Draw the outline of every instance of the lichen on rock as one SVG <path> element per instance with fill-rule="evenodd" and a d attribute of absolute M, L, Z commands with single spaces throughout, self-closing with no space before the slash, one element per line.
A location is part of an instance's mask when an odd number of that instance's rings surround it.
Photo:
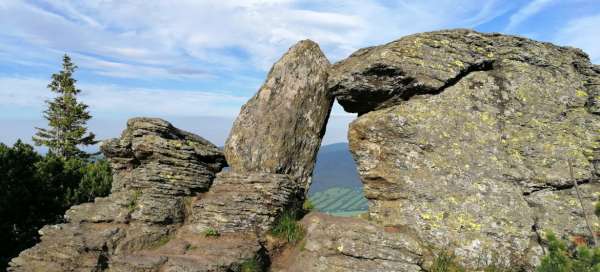
<path fill-rule="evenodd" d="M 594 168 L 599 142 L 600 119 L 589 107 L 590 86 L 585 83 L 600 78 L 582 51 L 510 36 L 458 30 L 416 34 L 353 56 L 337 65 L 341 79 L 334 90 L 343 93 L 338 99 L 360 104 L 359 96 L 383 91 L 377 87 L 351 84 L 370 80 L 367 68 L 383 63 L 403 73 L 388 74 L 381 88 L 396 84 L 389 96 L 372 107 L 351 124 L 349 134 L 350 146 L 365 186 L 364 191 L 370 203 L 370 216 L 384 226 L 406 226 L 417 234 L 420 239 L 439 249 L 450 248 L 468 269 L 480 269 L 492 261 L 505 266 L 534 267 L 542 253 L 538 228 L 547 227 L 568 239 L 575 235 L 581 235 L 585 221 L 573 208 L 566 211 L 570 216 L 563 215 L 560 208 L 573 199 L 558 191 L 570 189 L 574 182 L 587 183 L 598 178 Z M 550 190 L 558 203 L 548 202 L 541 194 Z M 489 63 L 484 70 L 467 68 L 485 61 Z M 413 90 L 408 98 L 402 93 L 403 87 Z M 574 177 L 569 176 L 569 164 L 574 168 Z M 411 79 L 404 82 L 403 76 L 409 74 Z M 548 214 L 555 207 L 557 214 Z M 559 228 L 560 223 L 570 228 Z"/>

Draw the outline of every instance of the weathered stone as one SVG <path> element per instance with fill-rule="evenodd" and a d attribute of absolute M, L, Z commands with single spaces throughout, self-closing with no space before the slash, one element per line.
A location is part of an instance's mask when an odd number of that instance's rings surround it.
<path fill-rule="evenodd" d="M 228 163 L 234 172 L 259 172 L 279 174 L 287 174 L 297 180 L 299 187 L 305 189 L 309 187 L 317 152 L 324 134 L 327 120 L 333 101 L 326 88 L 327 72 L 330 65 L 316 43 L 306 40 L 295 44 L 272 68 L 264 84 L 255 96 L 243 106 L 239 115 L 234 124 L 224 150 Z"/>
<path fill-rule="evenodd" d="M 11 261 L 9 271 L 46 272 L 81 271 L 100 271 L 105 268 L 108 255 L 114 252 L 116 245 L 124 235 L 123 225 L 105 224 L 61 224 L 59 225 L 46 226 L 39 231 L 42 236 L 41 242 L 35 246 L 22 252 L 19 256 Z"/>
<path fill-rule="evenodd" d="M 272 271 L 305 272 L 317 271 L 330 272 L 355 271 L 359 272 L 384 271 L 423 271 L 420 266 L 423 262 L 424 251 L 418 240 L 405 233 L 392 231 L 387 231 L 382 227 L 360 219 L 341 217 L 335 217 L 317 213 L 310 213 L 301 222 L 306 230 L 305 240 L 301 241 L 297 247 L 273 261 Z"/>
<path fill-rule="evenodd" d="M 594 166 L 599 145 L 600 118 L 592 113 L 589 106 L 590 81 L 600 78 L 582 51 L 515 37 L 458 30 L 418 34 L 406 37 L 389 44 L 361 51 L 335 67 L 332 85 L 341 103 L 351 110 L 365 113 L 351 124 L 349 134 L 350 146 L 365 186 L 364 191 L 370 203 L 370 215 L 377 222 L 386 226 L 406 228 L 435 249 L 450 249 L 468 269 L 480 269 L 490 263 L 511 267 L 536 265 L 541 253 L 537 227 L 548 226 L 564 236 L 564 230 L 557 225 L 581 227 L 584 221 L 581 215 L 568 210 L 568 216 L 560 212 L 551 220 L 550 209 L 545 212 L 531 206 L 562 207 L 574 198 L 552 192 L 558 203 L 550 203 L 539 190 L 563 190 L 571 187 L 574 180 L 581 183 L 591 182 L 597 178 Z M 573 179 L 569 173 L 569 163 L 574 169 Z"/>
<path fill-rule="evenodd" d="M 209 187 L 215 173 L 225 166 L 225 160 L 220 150 L 215 146 L 199 136 L 180 130 L 163 120 L 155 118 L 133 118 L 128 121 L 127 128 L 119 139 L 108 140 L 101 145 L 101 149 L 111 163 L 116 175 L 113 184 L 113 192 L 119 191 L 123 189 L 130 190 L 147 190 L 156 194 L 171 195 L 189 195 L 193 192 L 204 191 Z"/>
<path fill-rule="evenodd" d="M 196 229 L 200 233 L 208 229 L 213 229 L 223 233 L 228 232 L 238 232 L 242 231 L 262 233 L 270 229 L 275 219 L 281 214 L 283 210 L 299 203 L 303 196 L 297 186 L 296 182 L 287 175 L 281 174 L 257 173 L 243 173 L 225 172 L 218 175 L 210 191 L 202 196 L 193 205 L 193 221 L 196 225 Z"/>
<path fill-rule="evenodd" d="M 189 225 L 182 228 L 169 240 L 158 246 L 126 255 L 117 255 L 111 259 L 108 271 L 113 272 L 139 271 L 150 272 L 203 272 L 226 271 L 241 271 L 240 267 L 245 262 L 256 258 L 260 259 L 261 246 L 254 235 L 224 234 L 217 237 L 206 237 L 189 230 Z"/>
<path fill-rule="evenodd" d="M 561 239 L 573 241 L 577 244 L 584 242 L 589 242 L 589 230 L 584 220 L 582 220 L 583 212 L 574 187 L 555 190 L 547 189 L 534 192 L 526 197 L 527 203 L 535 210 L 535 229 L 541 239 L 545 239 L 547 232 L 551 232 L 560 235 Z M 600 221 L 593 215 L 594 205 L 597 201 L 600 201 L 600 182 L 591 182 L 591 183 L 579 185 L 579 189 L 582 196 L 583 203 L 592 228 L 600 237 Z"/>
<path fill-rule="evenodd" d="M 134 197 L 131 193 L 123 192 L 118 192 L 110 195 L 110 197 L 106 197 L 96 198 L 93 203 L 86 203 L 79 205 L 73 206 L 66 212 L 64 217 L 67 222 L 76 223 L 86 222 L 97 223 L 108 223 L 112 222 L 121 223 L 127 223 L 131 218 L 131 213 L 132 209 L 128 206 L 133 202 Z"/>
<path fill-rule="evenodd" d="M 415 95 L 436 94 L 459 81 L 463 77 L 471 72 L 491 70 L 494 63 L 508 61 L 528 64 L 539 67 L 563 67 L 573 70 L 572 65 L 579 62 L 589 66 L 589 62 L 583 52 L 572 48 L 560 47 L 519 37 L 496 34 L 483 34 L 468 30 L 448 30 L 410 35 L 384 45 L 366 48 L 359 50 L 348 58 L 335 64 L 330 72 L 328 86 L 346 111 L 362 114 L 374 110 L 397 104 Z"/>
<path fill-rule="evenodd" d="M 137 252 L 160 246 L 164 240 L 171 238 L 184 221 L 186 213 L 186 201 L 190 200 L 195 193 L 207 190 L 216 174 L 225 164 L 223 155 L 214 145 L 199 137 L 176 128 L 164 120 L 147 118 L 135 118 L 128 121 L 128 125 L 121 138 L 110 140 L 101 147 L 113 168 L 113 192 L 107 197 L 97 198 L 94 203 L 87 203 L 73 207 L 67 211 L 65 217 L 67 224 L 44 227 L 40 232 L 42 236 L 42 242 L 20 254 L 20 256 L 12 260 L 10 271 L 103 271 L 107 269 L 114 271 L 148 271 L 161 266 L 165 256 L 157 256 L 151 260 L 134 258 Z"/>

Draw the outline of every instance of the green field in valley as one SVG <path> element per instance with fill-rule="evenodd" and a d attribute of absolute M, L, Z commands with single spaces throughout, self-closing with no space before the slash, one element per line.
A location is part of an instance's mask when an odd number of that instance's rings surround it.
<path fill-rule="evenodd" d="M 315 210 L 326 213 L 339 216 L 355 216 L 368 210 L 368 203 L 361 190 L 357 189 L 341 187 L 335 187 L 310 194 L 309 199 L 315 206 Z"/>

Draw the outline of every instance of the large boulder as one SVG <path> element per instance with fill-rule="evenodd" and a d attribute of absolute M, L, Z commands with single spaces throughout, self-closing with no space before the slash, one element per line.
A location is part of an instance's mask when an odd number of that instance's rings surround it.
<path fill-rule="evenodd" d="M 416 95 L 436 94 L 453 85 L 472 72 L 494 70 L 493 63 L 501 61 L 523 62 L 540 67 L 546 67 L 549 71 L 551 67 L 580 65 L 589 67 L 589 62 L 582 51 L 572 48 L 558 47 L 548 43 L 542 43 L 519 37 L 497 34 L 483 34 L 468 30 L 449 30 L 410 35 L 384 45 L 360 49 L 349 57 L 337 63 L 332 67 L 328 81 L 329 88 L 346 111 L 360 114 L 397 104 Z"/>
<path fill-rule="evenodd" d="M 298 184 L 300 188 L 305 189 L 309 187 L 317 152 L 323 136 L 333 100 L 326 87 L 326 83 L 330 64 L 319 48 L 317 44 L 309 40 L 304 40 L 295 45 L 272 67 L 263 86 L 243 107 L 234 124 L 225 146 L 225 156 L 233 172 L 258 172 L 290 175 Z"/>
<path fill-rule="evenodd" d="M 479 269 L 492 262 L 505 266 L 530 268 L 539 262 L 545 232 L 552 231 L 567 239 L 575 237 L 591 238 L 574 194 L 574 183 L 580 184 L 588 214 L 599 197 L 600 186 L 596 180 L 600 130 L 600 118 L 596 115 L 595 102 L 599 90 L 600 72 L 582 51 L 510 36 L 454 30 L 412 35 L 385 45 L 361 50 L 335 66 L 330 83 L 341 104 L 350 110 L 363 114 L 350 125 L 349 138 L 350 146 L 363 182 L 371 218 L 381 225 L 406 229 L 439 250 L 450 249 L 468 269 Z M 598 229 L 598 218 L 591 217 L 593 226 Z"/>

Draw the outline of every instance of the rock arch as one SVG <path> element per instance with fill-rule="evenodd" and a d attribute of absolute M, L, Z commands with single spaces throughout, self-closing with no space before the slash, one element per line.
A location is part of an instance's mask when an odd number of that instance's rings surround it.
<path fill-rule="evenodd" d="M 467 269 L 480 270 L 490 263 L 532 271 L 543 253 L 544 232 L 551 230 L 565 238 L 589 238 L 571 184 L 580 183 L 587 209 L 600 198 L 599 170 L 600 130 L 600 67 L 593 65 L 582 51 L 512 36 L 480 33 L 468 30 L 448 30 L 411 35 L 384 45 L 362 49 L 332 67 L 314 41 L 300 41 L 274 65 L 260 91 L 243 107 L 224 150 L 232 170 L 216 174 L 224 164 L 222 153 L 205 140 L 181 131 L 162 120 L 133 119 L 120 139 L 111 141 L 105 153 L 115 166 L 116 187 L 111 196 L 72 208 L 67 214 L 68 223 L 44 228 L 42 242 L 12 261 L 10 271 L 61 271 L 65 270 L 114 271 L 238 271 L 248 258 L 268 266 L 267 253 L 274 254 L 264 235 L 284 209 L 298 204 L 304 198 L 334 96 L 347 111 L 361 114 L 351 125 L 349 135 L 350 145 L 370 203 L 370 220 L 311 214 L 302 220 L 307 232 L 302 249 L 292 247 L 284 259 L 273 258 L 272 271 L 427 271 L 437 250 L 449 249 Z M 572 177 L 566 170 L 568 160 L 575 171 Z M 600 227 L 597 217 L 593 227 Z"/>

